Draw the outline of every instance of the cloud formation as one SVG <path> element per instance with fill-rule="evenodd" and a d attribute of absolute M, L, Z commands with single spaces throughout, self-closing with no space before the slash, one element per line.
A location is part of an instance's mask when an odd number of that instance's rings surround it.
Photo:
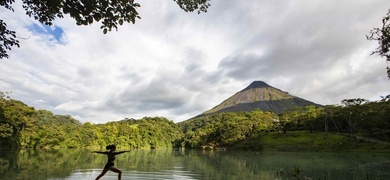
<path fill-rule="evenodd" d="M 365 37 L 373 27 L 378 27 L 390 4 L 386 0 L 368 1 L 364 0 L 344 1 L 331 0 L 309 1 L 302 0 L 278 1 L 266 0 L 262 1 L 212 0 L 208 12 L 201 14 L 184 12 L 172 1 L 142 2 L 139 11 L 142 18 L 134 24 L 125 24 L 116 31 L 103 35 L 98 23 L 88 26 L 76 26 L 72 18 L 56 19 L 54 27 L 48 28 L 27 17 L 18 3 L 14 5 L 15 13 L 2 9 L 0 16 L 20 38 L 21 48 L 14 49 L 9 53 L 10 59 L 0 60 L 0 92 L 13 92 L 10 96 L 38 109 L 46 109 L 58 114 L 69 114 L 83 122 L 103 123 L 128 118 L 138 118 L 146 116 L 163 116 L 176 122 L 191 118 L 211 108 L 256 80 L 262 80 L 275 87 L 305 99 L 321 104 L 340 104 L 341 100 L 351 98 L 361 98 L 376 100 L 381 96 L 390 94 L 390 82 L 387 78 L 385 70 L 386 66 L 385 60 L 370 54 L 378 44 L 368 41 Z"/>

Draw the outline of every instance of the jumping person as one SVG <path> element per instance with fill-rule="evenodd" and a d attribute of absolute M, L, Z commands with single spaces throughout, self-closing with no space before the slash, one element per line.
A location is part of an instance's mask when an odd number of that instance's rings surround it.
<path fill-rule="evenodd" d="M 96 179 L 97 180 L 98 180 L 103 176 L 105 175 L 108 170 L 110 170 L 114 172 L 118 173 L 118 180 L 121 180 L 121 177 L 122 171 L 115 167 L 114 166 L 115 155 L 121 154 L 130 151 L 125 151 L 115 152 L 116 148 L 116 145 L 109 145 L 105 148 L 110 151 L 103 152 L 95 151 L 93 153 L 106 154 L 108 158 L 108 160 L 101 173 Z"/>

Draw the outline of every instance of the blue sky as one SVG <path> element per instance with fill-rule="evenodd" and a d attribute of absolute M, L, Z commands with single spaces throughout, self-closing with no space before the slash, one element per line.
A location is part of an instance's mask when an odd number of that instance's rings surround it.
<path fill-rule="evenodd" d="M 125 24 L 116 31 L 103 34 L 99 22 L 86 26 L 77 26 L 74 20 L 67 16 L 54 22 L 54 27 L 47 27 L 26 16 L 19 2 L 14 3 L 15 12 L 0 9 L 0 16 L 12 30 L 17 31 L 21 47 L 9 51 L 10 59 L 0 60 L 0 92 L 12 92 L 11 97 L 36 108 L 49 110 L 56 114 L 67 114 L 83 122 L 102 123 L 129 118 L 141 118 L 145 116 L 162 116 L 177 122 L 190 118 L 210 109 L 256 80 L 264 81 L 270 85 L 294 95 L 319 104 L 340 104 L 343 99 L 360 98 L 375 100 L 390 93 L 390 82 L 387 77 L 385 59 L 371 54 L 378 44 L 365 38 L 373 27 L 380 27 L 382 18 L 390 7 L 389 0 L 318 0 L 314 1 L 300 0 L 277 1 L 271 0 L 249 0 L 244 2 L 239 0 L 211 0 L 211 6 L 206 13 L 187 13 L 180 9 L 174 1 L 150 1 L 140 2 L 141 6 L 138 10 L 142 19 L 137 20 L 135 24 Z"/>
<path fill-rule="evenodd" d="M 63 34 L 63 31 L 61 27 L 57 26 L 49 26 L 39 23 L 34 23 L 28 28 L 31 32 L 40 34 L 37 36 L 42 35 L 50 35 L 56 40 L 58 44 L 62 44 L 61 38 Z"/>

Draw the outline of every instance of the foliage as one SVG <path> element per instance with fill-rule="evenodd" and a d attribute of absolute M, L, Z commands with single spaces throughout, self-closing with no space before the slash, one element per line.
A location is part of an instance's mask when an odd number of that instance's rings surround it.
<path fill-rule="evenodd" d="M 351 146 L 356 147 L 358 138 L 363 138 L 370 142 L 390 141 L 390 105 L 389 96 L 385 96 L 382 100 L 375 102 L 370 102 L 367 100 L 358 98 L 354 99 L 346 99 L 342 101 L 343 106 L 330 105 L 322 107 L 309 106 L 303 107 L 294 107 L 278 115 L 276 115 L 271 112 L 264 112 L 260 111 L 231 113 L 222 113 L 178 123 L 185 135 L 181 145 L 191 148 L 230 147 L 237 147 L 238 144 L 244 143 L 250 143 L 240 147 L 250 147 L 254 149 L 261 149 L 261 145 L 265 141 L 262 137 L 266 137 L 269 132 L 273 132 L 291 135 L 288 131 L 299 131 L 306 130 L 310 133 L 324 132 L 327 137 L 330 132 L 339 133 L 353 137 L 354 141 L 349 141 L 355 144 Z M 314 139 L 306 135 L 309 141 Z M 304 138 L 299 140 L 305 142 Z M 297 141 L 290 141 L 296 143 Z"/>
<path fill-rule="evenodd" d="M 101 22 L 100 28 L 102 29 L 104 34 L 113 29 L 117 30 L 119 25 L 123 25 L 123 23 L 135 23 L 136 19 L 141 19 L 137 10 L 141 6 L 133 0 L 51 0 L 46 0 L 42 1 L 36 0 L 22 0 L 23 5 L 22 5 L 28 16 L 46 25 L 51 26 L 56 18 L 62 18 L 66 15 L 68 15 L 75 20 L 77 25 L 89 25 L 95 22 Z M 0 19 L 0 59 L 9 57 L 6 50 L 11 50 L 11 46 L 19 46 L 19 42 L 16 39 L 16 32 L 8 30 L 5 22 Z M 207 9 L 210 5 L 207 0 L 174 0 L 179 6 L 182 9 L 186 12 L 192 12 L 198 10 L 198 13 L 203 12 L 207 12 Z M 9 10 L 14 11 L 12 6 L 15 0 L 5 0 L 0 1 L 0 5 Z"/>
<path fill-rule="evenodd" d="M 54 148 L 58 147 L 71 148 L 79 148 L 83 147 L 92 148 L 103 148 L 110 144 L 116 144 L 122 148 L 162 148 L 173 147 L 182 136 L 183 134 L 177 126 L 171 121 L 162 117 L 145 117 L 139 120 L 131 119 L 127 119 L 120 121 L 103 124 L 96 124 L 87 123 L 83 124 L 68 115 L 55 115 L 51 112 L 46 110 L 37 110 L 24 104 L 20 101 L 14 100 L 8 97 L 4 97 L 4 92 L 0 99 L 0 141 L 1 147 L 16 148 Z"/>
<path fill-rule="evenodd" d="M 226 112 L 193 119 L 175 124 L 174 122 L 163 117 L 146 117 L 139 119 L 127 119 L 101 124 L 81 123 L 68 115 L 55 115 L 51 112 L 46 110 L 36 110 L 20 101 L 12 99 L 5 93 L 1 93 L 0 100 L 0 145 L 4 148 L 85 148 L 102 149 L 109 144 L 115 144 L 122 148 L 141 149 L 167 148 L 178 147 L 210 149 L 240 147 L 246 148 L 261 149 L 263 144 L 269 142 L 269 133 L 293 143 L 295 147 L 312 146 L 303 144 L 311 144 L 323 146 L 311 141 L 321 142 L 331 144 L 339 140 L 330 134 L 336 133 L 347 138 L 349 142 L 344 144 L 350 144 L 351 148 L 357 148 L 360 141 L 385 144 L 390 141 L 390 94 L 381 100 L 372 102 L 359 98 L 342 100 L 343 105 L 330 105 L 321 107 L 309 106 L 298 108 L 293 108 L 278 115 L 270 111 L 264 112 L 260 110 L 249 112 Z M 305 136 L 293 136 L 295 131 L 307 131 Z M 323 140 L 314 135 L 321 132 Z M 279 139 L 276 143 L 283 144 Z"/>
<path fill-rule="evenodd" d="M 23 130 L 27 127 L 31 120 L 30 117 L 34 113 L 34 109 L 25 105 L 23 102 L 11 99 L 7 96 L 6 98 L 4 93 L 0 93 L 0 144 L 6 145 L 2 147 L 20 147 L 20 137 Z"/>
<path fill-rule="evenodd" d="M 263 112 L 259 110 L 256 110 L 251 112 L 229 113 L 224 113 L 216 114 L 187 121 L 178 123 L 179 127 L 183 130 L 184 138 L 181 145 L 190 148 L 203 148 L 207 147 L 209 148 L 230 146 L 245 139 L 251 138 L 259 134 L 260 132 L 273 130 L 276 116 L 273 112 Z"/>
<path fill-rule="evenodd" d="M 0 43 L 0 59 L 7 58 L 8 58 L 8 53 L 7 55 L 6 50 L 11 50 L 12 45 L 13 46 L 15 46 L 19 47 L 19 42 L 20 41 L 16 40 L 16 32 L 7 29 L 7 25 L 4 21 L 0 19 L 0 41 L 4 43 Z"/>
<path fill-rule="evenodd" d="M 376 50 L 371 53 L 373 54 L 377 54 L 383 57 L 385 57 L 387 62 L 390 62 L 390 9 L 389 9 L 385 17 L 383 17 L 382 22 L 382 27 L 372 29 L 370 33 L 367 37 L 368 40 L 373 40 L 378 41 L 379 46 L 378 46 Z M 387 68 L 387 72 L 389 79 L 390 77 L 390 70 L 388 66 Z"/>

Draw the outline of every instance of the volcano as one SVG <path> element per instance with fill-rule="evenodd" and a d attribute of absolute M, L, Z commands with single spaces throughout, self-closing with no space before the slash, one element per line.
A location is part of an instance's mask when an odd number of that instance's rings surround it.
<path fill-rule="evenodd" d="M 238 112 L 247 111 L 249 112 L 258 109 L 264 111 L 272 111 L 277 114 L 281 113 L 288 109 L 295 107 L 302 107 L 312 105 L 318 107 L 323 106 L 312 102 L 295 96 L 290 95 L 289 93 L 273 87 L 262 81 L 254 81 L 247 87 L 225 100 L 221 103 L 213 108 L 195 117 L 196 118 L 210 115 L 223 112 Z"/>

